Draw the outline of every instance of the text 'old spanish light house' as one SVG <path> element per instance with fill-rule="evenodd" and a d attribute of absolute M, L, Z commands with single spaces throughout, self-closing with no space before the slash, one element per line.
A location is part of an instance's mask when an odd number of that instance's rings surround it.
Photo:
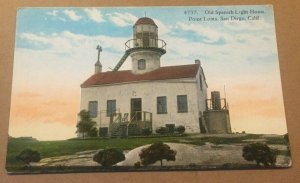
<path fill-rule="evenodd" d="M 154 131 L 160 127 L 166 127 L 172 130 L 176 126 L 181 125 L 185 127 L 187 133 L 230 133 L 231 131 L 229 116 L 226 99 L 220 99 L 220 92 L 212 92 L 212 98 L 207 100 L 207 85 L 204 73 L 199 60 L 195 60 L 195 64 L 161 67 L 160 57 L 166 53 L 166 43 L 162 40 L 158 38 L 158 28 L 154 21 L 146 16 L 138 20 L 133 27 L 133 39 L 129 40 L 125 43 L 126 50 L 124 55 L 112 71 L 102 72 L 102 67 L 99 58 L 101 47 L 97 46 L 98 52 L 98 59 L 95 65 L 95 73 L 81 85 L 81 109 L 89 110 L 92 118 L 96 122 L 101 136 L 115 136 L 140 135 L 143 129 L 148 128 Z M 132 69 L 118 71 L 128 56 L 131 56 L 132 62 Z"/>

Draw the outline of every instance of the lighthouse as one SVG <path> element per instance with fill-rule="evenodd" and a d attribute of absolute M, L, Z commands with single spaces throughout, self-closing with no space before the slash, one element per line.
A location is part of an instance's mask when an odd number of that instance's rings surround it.
<path fill-rule="evenodd" d="M 142 135 L 145 129 L 154 133 L 159 128 L 164 127 L 171 131 L 182 125 L 185 129 L 185 133 L 230 133 L 229 114 L 220 101 L 221 99 L 217 92 L 215 92 L 212 99 L 207 99 L 207 86 L 206 79 L 201 63 L 198 59 L 192 64 L 165 66 L 161 66 L 161 58 L 166 52 L 166 42 L 159 38 L 158 31 L 159 28 L 152 18 L 143 17 L 138 19 L 132 27 L 132 38 L 125 42 L 125 52 L 112 70 L 113 71 L 101 71 L 100 54 L 102 50 L 100 46 L 97 47 L 98 53 L 98 59 L 95 65 L 95 73 L 84 81 L 81 85 L 81 102 L 80 109 L 89 111 L 99 131 L 99 135 L 104 137 L 108 136 L 112 137 L 135 136 Z M 120 69 L 123 64 L 130 57 L 131 59 L 131 68 L 127 70 Z M 211 100 L 213 108 L 208 107 Z"/>

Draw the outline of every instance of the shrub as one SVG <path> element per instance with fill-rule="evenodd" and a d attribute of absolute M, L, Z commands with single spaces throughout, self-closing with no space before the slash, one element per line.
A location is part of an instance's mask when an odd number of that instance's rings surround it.
<path fill-rule="evenodd" d="M 173 134 L 175 130 L 175 124 L 166 124 L 166 128 L 167 128 L 169 134 Z"/>
<path fill-rule="evenodd" d="M 141 162 L 139 161 L 135 163 L 134 162 L 134 167 L 137 168 L 141 167 Z"/>
<path fill-rule="evenodd" d="M 253 144 L 249 144 L 243 147 L 243 152 L 242 156 L 248 161 L 256 161 L 256 162 L 258 166 L 262 163 L 265 166 L 274 166 L 276 162 L 276 157 L 277 153 L 276 151 L 269 148 L 269 146 L 263 143 L 251 143 Z"/>
<path fill-rule="evenodd" d="M 182 134 L 185 132 L 185 127 L 181 125 L 180 125 L 176 127 L 175 130 L 177 133 Z"/>
<path fill-rule="evenodd" d="M 125 157 L 122 151 L 118 149 L 112 148 L 108 149 L 107 149 L 99 151 L 98 153 L 94 155 L 93 160 L 105 167 L 109 167 L 116 164 L 121 161 L 125 160 Z"/>
<path fill-rule="evenodd" d="M 149 148 L 143 148 L 140 153 L 139 155 L 141 160 L 141 164 L 146 165 L 152 164 L 158 161 L 160 161 L 161 166 L 163 166 L 162 160 L 164 159 L 168 161 L 175 161 L 176 151 L 171 149 L 167 144 L 163 144 L 162 142 L 157 142 L 147 147 Z"/>
<path fill-rule="evenodd" d="M 37 151 L 35 151 L 30 149 L 26 149 L 24 150 L 17 156 L 16 157 L 17 159 L 22 161 L 27 165 L 31 164 L 29 163 L 32 162 L 39 162 L 41 160 L 41 156 L 39 152 Z"/>
<path fill-rule="evenodd" d="M 149 128 L 143 128 L 142 131 L 142 135 L 146 135 L 147 136 L 152 134 L 152 130 Z"/>
<path fill-rule="evenodd" d="M 168 132 L 168 128 L 164 127 L 160 127 L 156 129 L 156 133 L 160 134 L 161 135 L 169 133 Z"/>

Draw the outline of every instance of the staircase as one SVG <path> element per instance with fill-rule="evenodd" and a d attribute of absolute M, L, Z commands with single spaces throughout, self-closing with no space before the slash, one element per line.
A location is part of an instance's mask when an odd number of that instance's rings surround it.
<path fill-rule="evenodd" d="M 109 132 L 111 137 L 120 137 L 133 136 L 137 136 L 142 134 L 142 129 L 146 128 L 150 128 L 152 131 L 152 113 L 150 112 L 142 111 L 143 115 L 143 119 L 137 121 L 133 118 L 128 121 L 124 122 L 122 122 L 121 118 L 122 114 L 120 113 L 118 113 L 111 117 L 111 120 L 109 126 Z"/>
<path fill-rule="evenodd" d="M 113 137 L 126 137 L 127 135 L 127 124 L 126 122 L 124 123 L 112 123 L 110 127 L 111 129 L 110 136 Z"/>
<path fill-rule="evenodd" d="M 130 54 L 130 51 L 128 50 L 126 50 L 125 53 L 117 64 L 114 68 L 113 71 L 118 71 L 125 61 Z"/>

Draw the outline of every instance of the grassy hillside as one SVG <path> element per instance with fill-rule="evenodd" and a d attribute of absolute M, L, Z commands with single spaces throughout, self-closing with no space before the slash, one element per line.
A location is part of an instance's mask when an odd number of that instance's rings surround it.
<path fill-rule="evenodd" d="M 246 139 L 264 139 L 269 144 L 284 144 L 286 143 L 282 136 L 276 136 L 264 137 L 263 135 L 249 134 L 232 134 L 228 135 L 195 135 L 173 136 L 159 136 L 131 138 L 124 138 L 120 139 L 116 138 L 108 139 L 110 138 L 94 138 L 82 140 L 83 139 L 74 139 L 59 141 L 39 141 L 27 139 L 9 138 L 8 144 L 6 166 L 8 170 L 12 170 L 25 165 L 20 161 L 15 158 L 22 150 L 28 148 L 39 151 L 43 158 L 56 156 L 67 155 L 73 154 L 77 152 L 89 150 L 94 150 L 114 147 L 123 150 L 129 150 L 146 144 L 150 144 L 158 141 L 167 142 L 184 143 L 198 145 L 202 145 L 208 142 L 216 144 L 226 144 L 247 143 Z"/>

